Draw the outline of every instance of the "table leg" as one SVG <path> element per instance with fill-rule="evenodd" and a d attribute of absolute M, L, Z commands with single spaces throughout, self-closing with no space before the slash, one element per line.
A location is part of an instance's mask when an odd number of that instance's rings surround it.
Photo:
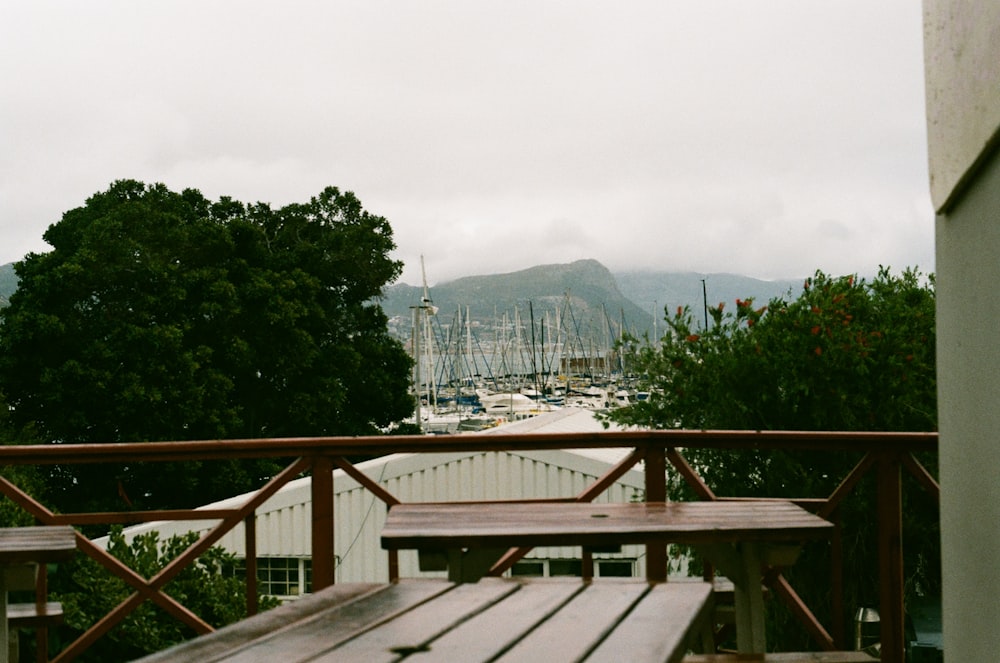
<path fill-rule="evenodd" d="M 7 586 L 7 577 L 6 568 L 0 567 L 0 663 L 8 663 L 9 653 L 9 640 L 7 610 L 8 597 Z"/>
<path fill-rule="evenodd" d="M 737 636 L 737 648 L 740 653 L 764 653 L 766 649 L 764 604 L 762 586 L 761 559 L 762 551 L 760 545 L 749 543 L 743 543 L 735 546 L 724 544 L 698 546 L 700 552 L 734 583 L 735 617 Z"/>
<path fill-rule="evenodd" d="M 477 548 L 464 550 L 448 550 L 448 572 L 450 581 L 459 583 L 478 582 L 501 557 L 507 552 L 510 548 Z"/>
<path fill-rule="evenodd" d="M 764 603 L 763 598 L 760 549 L 757 545 L 744 543 L 739 546 L 743 570 L 743 583 L 734 582 L 735 605 L 737 624 L 737 648 L 742 653 L 764 653 L 766 649 Z"/>

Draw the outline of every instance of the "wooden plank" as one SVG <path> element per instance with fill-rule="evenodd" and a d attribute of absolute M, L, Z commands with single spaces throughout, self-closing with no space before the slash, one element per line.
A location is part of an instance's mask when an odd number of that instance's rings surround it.
<path fill-rule="evenodd" d="M 293 625 L 329 610 L 334 610 L 345 604 L 363 597 L 387 590 L 392 586 L 367 583 L 350 583 L 337 585 L 323 591 L 283 605 L 248 619 L 238 622 L 209 634 L 175 646 L 142 659 L 143 663 L 156 663 L 183 660 L 204 662 L 219 660 L 227 653 Z"/>
<path fill-rule="evenodd" d="M 23 628 L 33 628 L 61 623 L 64 617 L 62 605 L 58 602 L 46 602 L 40 606 L 35 603 L 15 603 L 7 605 L 7 617 L 9 626 Z"/>
<path fill-rule="evenodd" d="M 312 587 L 318 591 L 334 584 L 335 579 L 334 566 L 335 533 L 334 520 L 334 511 L 333 462 L 328 456 L 318 456 L 313 459 L 310 488 L 311 494 Z"/>
<path fill-rule="evenodd" d="M 487 661 L 497 653 L 510 648 L 539 622 L 554 612 L 576 594 L 584 590 L 585 585 L 577 579 L 567 580 L 560 579 L 544 580 L 534 579 L 528 583 L 519 584 L 518 590 L 499 603 L 465 621 L 430 644 L 428 649 L 413 655 L 413 660 L 422 663 L 452 663 L 456 661 Z"/>
<path fill-rule="evenodd" d="M 343 643 L 362 637 L 376 627 L 406 615 L 431 600 L 448 594 L 455 585 L 442 580 L 421 581 L 417 580 L 386 586 L 383 590 L 363 596 L 342 605 L 318 612 L 234 650 L 218 660 L 230 663 L 254 663 L 262 661 L 278 661 L 285 663 L 321 658 L 323 654 Z"/>
<path fill-rule="evenodd" d="M 340 456 L 377 456 L 405 451 L 412 453 L 634 447 L 649 445 L 683 448 L 816 450 L 862 452 L 880 450 L 937 451 L 938 433 L 892 432 L 728 431 L 669 429 L 652 431 L 638 430 L 580 433 L 503 433 L 498 435 L 458 436 L 431 435 L 283 438 L 147 442 L 132 442 L 112 444 L 93 443 L 64 445 L 0 445 L 0 463 L 7 465 L 52 464 L 98 463 L 173 462 L 177 461 L 246 458 L 282 458 L 330 454 Z"/>
<path fill-rule="evenodd" d="M 596 546 L 641 543 L 657 541 L 689 544 L 750 541 L 769 542 L 799 542 L 829 535 L 832 524 L 788 502 L 714 502 L 631 503 L 627 504 L 549 503 L 545 504 L 510 504 L 502 502 L 475 504 L 403 504 L 390 509 L 382 535 L 382 546 L 386 549 L 472 547 L 587 545 Z"/>
<path fill-rule="evenodd" d="M 316 663 L 327 662 L 360 661 L 373 663 L 393 661 L 428 648 L 433 641 L 471 616 L 476 615 L 517 590 L 516 584 L 500 579 L 488 578 L 474 584 L 461 584 L 427 602 L 382 621 L 377 628 L 371 629 L 349 640 L 331 646 L 330 638 L 322 631 L 316 634 L 320 642 L 326 644 L 324 654 L 307 659 Z M 247 661 L 277 661 L 288 662 L 287 649 L 282 648 L 275 656 L 256 657 Z"/>
<path fill-rule="evenodd" d="M 879 458 L 877 473 L 879 569 L 880 587 L 880 656 L 883 663 L 905 663 L 904 608 L 904 582 L 902 540 L 902 507 L 901 468 L 897 456 L 886 454 Z"/>
<path fill-rule="evenodd" d="M 658 583 L 629 614 L 625 620 L 587 658 L 596 661 L 622 660 L 637 663 L 645 661 L 661 663 L 666 660 L 671 663 L 682 660 L 691 635 L 709 619 L 712 613 L 712 584 L 706 582 Z"/>
<path fill-rule="evenodd" d="M 70 559 L 76 551 L 76 532 L 71 526 L 35 526 L 26 527 L 0 528 L 0 563 L 7 564 L 15 563 L 50 562 Z"/>
<path fill-rule="evenodd" d="M 825 652 L 791 652 L 760 654 L 720 654 L 688 655 L 683 659 L 683 663 L 871 663 L 878 660 L 863 652 L 853 651 L 827 651 Z"/>
<path fill-rule="evenodd" d="M 602 582 L 598 580 L 584 586 L 584 590 L 576 595 L 557 612 L 549 617 L 497 660 L 498 662 L 519 663 L 526 661 L 579 661 L 625 618 L 631 608 L 640 601 L 649 590 L 649 584 L 643 581 L 629 582 Z M 620 659 L 616 656 L 614 660 L 628 660 L 628 656 Z"/>
<path fill-rule="evenodd" d="M 663 447 L 648 447 L 646 451 L 645 466 L 645 479 L 646 501 L 663 503 L 667 501 L 666 484 L 666 461 Z M 646 552 L 646 577 L 648 581 L 661 582 L 666 581 L 668 572 L 667 551 L 664 542 L 646 540 L 645 544 Z"/>

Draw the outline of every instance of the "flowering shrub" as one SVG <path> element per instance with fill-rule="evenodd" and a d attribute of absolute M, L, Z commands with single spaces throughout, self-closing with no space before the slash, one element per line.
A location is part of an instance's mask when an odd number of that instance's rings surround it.
<path fill-rule="evenodd" d="M 666 318 L 667 332 L 657 343 L 647 343 L 634 350 L 633 365 L 650 383 L 650 398 L 609 414 L 614 421 L 657 428 L 777 430 L 936 431 L 934 278 L 909 269 L 896 277 L 884 268 L 871 282 L 853 276 L 831 277 L 819 272 L 807 280 L 799 297 L 778 298 L 759 308 L 751 299 L 735 301 L 735 311 L 727 311 L 723 303 L 709 310 L 712 326 L 703 329 L 697 316 L 684 306 Z M 826 497 L 861 458 L 853 454 L 702 450 L 688 449 L 684 455 L 718 494 L 730 496 Z M 845 603 L 847 608 L 878 604 L 878 565 L 875 545 L 875 496 L 873 486 L 863 483 L 840 508 L 845 556 Z M 937 505 L 919 489 L 905 491 L 904 551 L 908 593 L 933 593 L 941 587 Z M 809 605 L 822 614 L 831 561 L 825 551 L 812 551 L 787 572 Z M 786 628 L 787 614 L 776 613 L 769 624 L 770 636 L 780 649 L 808 648 L 799 627 Z M 693 496 L 681 482 L 673 482 L 671 499 L 689 499 Z M 936 457 L 920 459 L 932 472 L 936 472 Z"/>

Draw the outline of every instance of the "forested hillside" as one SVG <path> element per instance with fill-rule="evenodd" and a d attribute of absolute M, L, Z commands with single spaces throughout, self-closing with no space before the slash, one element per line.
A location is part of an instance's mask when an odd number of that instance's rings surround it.
<path fill-rule="evenodd" d="M 8 302 L 10 295 L 16 290 L 17 284 L 17 279 L 13 267 L 13 263 L 0 265 L 0 306 L 5 306 Z"/>

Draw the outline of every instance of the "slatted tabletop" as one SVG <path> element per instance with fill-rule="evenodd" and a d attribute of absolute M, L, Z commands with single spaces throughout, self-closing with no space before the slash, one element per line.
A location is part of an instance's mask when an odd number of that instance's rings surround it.
<path fill-rule="evenodd" d="M 32 527 L 0 528 L 0 564 L 11 564 L 37 562 L 45 563 L 71 559 L 76 549 L 75 530 L 69 526 L 38 526 Z"/>
<path fill-rule="evenodd" d="M 631 661 L 681 661 L 688 641 L 711 611 L 711 585 L 703 582 L 654 584 L 632 579 L 611 579 L 583 582 L 578 579 L 514 579 L 486 578 L 477 583 L 458 584 L 435 579 L 412 579 L 389 585 L 339 585 L 141 660 L 147 663 L 170 661 L 226 662 L 277 661 L 284 663 L 336 661 L 440 661 L 449 663 L 471 661 Z"/>
<path fill-rule="evenodd" d="M 787 566 L 793 563 L 803 542 L 830 536 L 834 525 L 790 502 L 781 500 L 721 501 L 611 504 L 566 502 L 414 503 L 395 505 L 389 511 L 382 534 L 382 547 L 391 550 L 418 549 L 422 570 L 447 570 L 451 581 L 474 581 L 488 572 L 510 547 L 560 546 L 581 546 L 602 549 L 627 544 L 685 544 L 694 546 L 734 583 L 738 649 L 746 653 L 766 651 L 762 584 L 762 566 Z M 665 569 L 646 569 L 651 580 L 665 579 Z"/>
<path fill-rule="evenodd" d="M 388 549 L 436 549 L 517 546 L 553 546 L 570 545 L 593 546 L 651 543 L 709 544 L 746 542 L 777 543 L 796 543 L 830 536 L 833 525 L 788 501 L 714 501 L 704 502 L 631 503 L 626 504 L 509 502 L 473 503 L 412 503 L 396 505 L 390 509 L 382 534 L 382 547 Z"/>

